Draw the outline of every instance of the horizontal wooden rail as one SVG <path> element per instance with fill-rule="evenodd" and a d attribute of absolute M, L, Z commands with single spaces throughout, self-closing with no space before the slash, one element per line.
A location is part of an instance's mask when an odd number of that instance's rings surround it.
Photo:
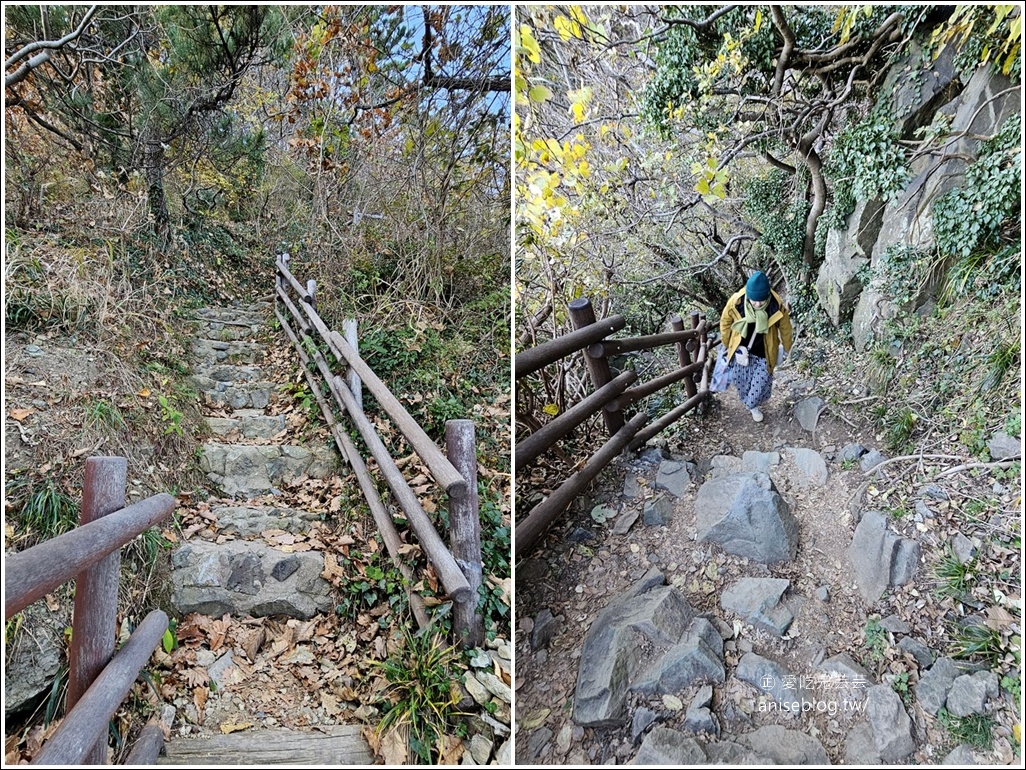
<path fill-rule="evenodd" d="M 629 445 L 629 450 L 635 450 L 639 448 L 650 438 L 656 435 L 671 424 L 682 417 L 709 397 L 710 393 L 709 389 L 703 389 L 694 396 L 683 403 L 637 433 Z"/>
<path fill-rule="evenodd" d="M 280 256 L 276 261 L 277 268 L 282 273 L 304 301 L 302 309 L 310 323 L 336 356 L 347 363 L 352 370 L 356 372 L 364 386 L 375 398 L 406 438 L 428 468 L 435 480 L 452 496 L 459 496 L 467 493 L 466 481 L 435 443 L 409 414 L 398 400 L 351 346 L 342 335 L 329 329 L 312 306 L 310 293 L 302 287 L 288 269 Z"/>
<path fill-rule="evenodd" d="M 570 354 L 584 349 L 614 332 L 624 328 L 626 321 L 622 315 L 613 315 L 582 328 L 560 336 L 538 346 L 517 354 L 514 362 L 515 380 L 528 375 Z"/>
<path fill-rule="evenodd" d="M 165 493 L 161 493 L 18 553 L 4 557 L 5 605 L 5 620 L 117 549 L 142 532 L 170 515 L 176 504 L 175 498 Z"/>
<path fill-rule="evenodd" d="M 393 563 L 403 576 L 406 582 L 405 588 L 413 615 L 420 628 L 425 628 L 430 624 L 422 597 L 412 590 L 413 571 L 401 558 L 399 550 L 402 544 L 396 527 L 385 507 L 363 459 L 348 435 L 336 422 L 335 417 L 312 374 L 306 367 L 312 360 L 304 350 L 297 335 L 281 312 L 276 307 L 275 312 L 280 324 L 293 343 L 303 364 L 306 379 L 336 442 L 336 446 L 353 470 L 360 488 L 364 496 Z"/>
<path fill-rule="evenodd" d="M 564 511 L 577 496 L 627 445 L 649 419 L 645 413 L 638 413 L 612 437 L 576 472 L 565 481 L 543 501 L 534 507 L 523 522 L 517 525 L 515 532 L 515 547 L 518 557 L 523 556 L 536 542 L 539 537 L 557 516 Z"/>
<path fill-rule="evenodd" d="M 158 645 L 168 625 L 167 615 L 159 610 L 152 610 L 135 630 L 120 651 L 118 651 L 70 712 L 66 715 L 58 728 L 30 763 L 34 765 L 66 766 L 80 764 L 88 751 L 106 736 L 110 719 L 119 707 L 141 671 Z"/>
<path fill-rule="evenodd" d="M 704 361 L 696 361 L 682 368 L 673 371 L 642 384 L 624 391 L 622 395 L 610 404 L 610 408 L 618 408 L 622 409 L 664 388 L 699 372 L 704 365 Z"/>
<path fill-rule="evenodd" d="M 587 347 L 588 354 L 596 358 L 607 357 L 627 352 L 639 351 L 691 340 L 698 339 L 700 332 L 697 328 L 689 330 L 668 332 L 658 334 L 597 342 Z"/>
<path fill-rule="evenodd" d="M 613 401 L 631 384 L 637 380 L 637 374 L 631 370 L 623 373 L 523 440 L 516 441 L 515 464 L 518 469 L 522 469 L 580 424 L 595 414 L 607 404 Z"/>

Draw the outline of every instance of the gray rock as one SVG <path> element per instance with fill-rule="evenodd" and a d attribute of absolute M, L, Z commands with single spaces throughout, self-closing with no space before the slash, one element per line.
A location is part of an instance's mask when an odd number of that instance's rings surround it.
<path fill-rule="evenodd" d="M 658 465 L 665 459 L 669 459 L 664 449 L 660 447 L 646 446 L 638 455 L 637 462 L 648 465 Z"/>
<path fill-rule="evenodd" d="M 925 644 L 915 637 L 905 636 L 898 643 L 898 648 L 911 655 L 917 662 L 921 668 L 926 668 L 933 664 L 936 656 Z"/>
<path fill-rule="evenodd" d="M 723 659 L 723 640 L 716 628 L 705 618 L 698 617 L 694 619 L 678 643 L 672 646 L 632 683 L 631 689 L 646 694 L 672 694 L 699 683 L 724 682 L 725 674 Z"/>
<path fill-rule="evenodd" d="M 665 490 L 679 499 L 684 497 L 691 483 L 695 466 L 690 463 L 684 463 L 666 460 L 660 463 L 655 482 L 655 488 Z"/>
<path fill-rule="evenodd" d="M 615 524 L 610 531 L 617 535 L 625 535 L 640 517 L 640 512 L 635 509 L 630 509 L 623 512 L 617 519 Z"/>
<path fill-rule="evenodd" d="M 704 746 L 710 764 L 718 765 L 737 766 L 747 765 L 754 766 L 765 766 L 772 763 L 771 758 L 760 755 L 754 752 L 749 748 L 733 741 L 727 740 L 719 740 L 710 742 Z M 728 707 L 736 705 L 731 702 Z"/>
<path fill-rule="evenodd" d="M 775 702 L 791 704 L 796 702 L 800 704 L 810 699 L 807 688 L 803 687 L 800 679 L 777 662 L 761 656 L 753 652 L 748 652 L 741 659 L 735 673 L 738 678 L 754 686 L 761 691 L 771 696 Z"/>
<path fill-rule="evenodd" d="M 673 509 L 672 504 L 666 496 L 659 496 L 653 500 L 646 502 L 643 512 L 643 521 L 645 525 L 650 527 L 659 526 L 665 526 L 669 524 L 673 514 Z"/>
<path fill-rule="evenodd" d="M 690 706 L 696 708 L 710 707 L 713 696 L 713 689 L 711 685 L 707 684 L 700 687 Z"/>
<path fill-rule="evenodd" d="M 528 753 L 530 757 L 539 758 L 544 750 L 549 744 L 553 737 L 553 731 L 549 728 L 544 726 L 532 732 L 528 739 Z"/>
<path fill-rule="evenodd" d="M 764 563 L 774 563 L 793 560 L 797 550 L 798 523 L 788 506 L 776 491 L 768 476 L 757 473 L 714 478 L 701 486 L 695 500 L 699 541 L 716 543 L 728 552 Z"/>
<path fill-rule="evenodd" d="M 818 678 L 824 682 L 825 694 L 841 708 L 851 712 L 847 705 L 863 702 L 867 693 L 867 687 L 873 683 L 873 678 L 868 671 L 854 660 L 846 651 L 825 660 L 816 667 Z"/>
<path fill-rule="evenodd" d="M 942 765 L 970 766 L 979 764 L 976 759 L 971 747 L 967 744 L 960 744 L 947 755 L 941 762 Z"/>
<path fill-rule="evenodd" d="M 882 222 L 883 204 L 881 200 L 859 201 L 854 210 L 849 216 L 845 230 L 828 230 L 826 242 L 825 258 L 817 277 L 816 285 L 817 297 L 835 326 L 851 319 L 856 302 L 863 287 L 859 279 L 860 270 L 868 261 Z"/>
<path fill-rule="evenodd" d="M 730 455 L 716 455 L 710 459 L 711 476 L 714 478 L 733 475 L 742 470 L 742 463 L 741 459 Z"/>
<path fill-rule="evenodd" d="M 629 474 L 624 478 L 623 496 L 630 499 L 635 499 L 639 497 L 641 493 L 641 487 L 639 483 L 639 477 Z"/>
<path fill-rule="evenodd" d="M 996 697 L 998 684 L 996 675 L 990 671 L 978 671 L 972 674 L 962 674 L 955 679 L 947 696 L 946 705 L 948 711 L 958 717 L 964 717 L 974 714 L 986 714 L 986 702 L 989 697 Z"/>
<path fill-rule="evenodd" d="M 848 552 L 859 592 L 867 603 L 875 603 L 889 586 L 900 586 L 910 581 L 916 570 L 921 552 L 919 544 L 915 541 L 899 537 L 887 530 L 886 515 L 877 511 L 865 511 L 856 529 Z"/>
<path fill-rule="evenodd" d="M 595 618 L 585 638 L 580 659 L 573 709 L 573 720 L 584 727 L 621 725 L 625 714 L 627 692 L 631 682 L 652 663 L 654 657 L 676 644 L 684 634 L 694 617 L 694 612 L 681 593 L 675 587 L 657 586 L 641 592 L 632 591 L 614 598 Z"/>
<path fill-rule="evenodd" d="M 319 576 L 324 567 L 323 556 L 313 551 L 287 555 L 260 542 L 230 541 L 222 544 L 198 542 L 186 543 L 172 554 L 172 603 L 180 615 L 195 612 L 221 618 L 224 613 L 263 616 L 280 614 L 305 620 L 332 607 L 329 584 Z M 263 577 L 288 568 L 277 568 L 280 561 L 298 561 L 300 565 L 283 580 L 268 580 Z"/>
<path fill-rule="evenodd" d="M 271 576 L 280 582 L 282 582 L 286 580 L 299 569 L 300 565 L 299 559 L 293 555 L 293 556 L 283 559 L 275 564 L 271 571 Z"/>
<path fill-rule="evenodd" d="M 748 450 L 744 453 L 742 459 L 742 470 L 746 472 L 755 472 L 768 473 L 772 467 L 779 465 L 780 461 L 780 454 L 777 452 L 761 452 Z"/>
<path fill-rule="evenodd" d="M 948 494 L 943 488 L 933 484 L 922 487 L 921 494 L 925 497 L 942 501 L 948 499 Z"/>
<path fill-rule="evenodd" d="M 37 345 L 33 344 L 25 345 L 24 351 L 27 356 L 35 358 L 42 357 L 46 352 Z"/>
<path fill-rule="evenodd" d="M 684 733 L 657 725 L 647 735 L 631 763 L 633 765 L 658 765 L 677 766 L 705 764 L 708 758 L 698 741 Z"/>
<path fill-rule="evenodd" d="M 218 690 L 223 689 L 225 677 L 234 666 L 233 654 L 229 651 L 219 657 L 208 669 L 208 674 L 210 678 L 216 685 Z"/>
<path fill-rule="evenodd" d="M 820 601 L 825 603 L 829 601 L 830 596 L 829 594 L 829 590 L 827 586 L 821 586 L 815 590 L 815 594 L 816 598 Z"/>
<path fill-rule="evenodd" d="M 848 764 L 857 765 L 876 765 L 882 763 L 875 742 L 872 728 L 868 721 L 861 721 L 849 731 L 845 744 L 845 758 Z"/>
<path fill-rule="evenodd" d="M 211 509 L 211 514 L 216 517 L 217 529 L 226 534 L 235 534 L 245 536 L 255 536 L 266 530 L 278 529 L 297 534 L 309 532 L 313 523 L 319 520 L 319 514 L 308 511 L 285 508 L 278 508 L 267 506 L 219 506 Z"/>
<path fill-rule="evenodd" d="M 543 608 L 534 619 L 534 625 L 531 635 L 531 645 L 533 650 L 538 650 L 548 646 L 549 643 L 558 630 L 562 616 L 556 617 L 552 613 L 548 608 Z"/>
<path fill-rule="evenodd" d="M 882 453 L 874 449 L 867 452 L 860 458 L 860 467 L 863 472 L 867 472 L 884 461 L 886 458 Z"/>
<path fill-rule="evenodd" d="M 896 615 L 892 614 L 884 618 L 880 621 L 880 625 L 883 629 L 892 633 L 897 633 L 906 634 L 910 632 L 911 628 L 908 622 Z"/>
<path fill-rule="evenodd" d="M 698 733 L 708 733 L 716 737 L 720 736 L 720 727 L 718 722 L 708 707 L 697 707 L 691 706 L 686 713 L 683 725 L 685 729 Z"/>
<path fill-rule="evenodd" d="M 951 545 L 953 553 L 960 563 L 965 564 L 969 563 L 976 555 L 977 549 L 974 543 L 968 538 L 960 532 L 956 532 L 955 536 L 952 538 Z"/>
<path fill-rule="evenodd" d="M 657 714 L 646 707 L 641 707 L 635 710 L 632 720 L 631 731 L 632 741 L 636 744 L 645 730 L 656 720 Z"/>
<path fill-rule="evenodd" d="M 477 678 L 470 672 L 466 672 L 463 676 L 463 685 L 476 703 L 483 706 L 491 700 L 491 694 Z"/>
<path fill-rule="evenodd" d="M 494 674 L 489 671 L 479 671 L 475 672 L 475 677 L 482 683 L 489 692 L 504 703 L 512 703 L 512 693 L 511 688 L 507 685 Z"/>
<path fill-rule="evenodd" d="M 857 460 L 863 456 L 868 451 L 860 444 L 854 442 L 843 447 L 837 459 L 841 462 L 849 462 Z"/>
<path fill-rule="evenodd" d="M 6 640 L 4 648 L 5 660 L 3 682 L 4 694 L 3 703 L 6 716 L 23 710 L 32 705 L 41 695 L 50 690 L 66 658 L 66 645 L 63 631 L 70 623 L 70 602 L 67 612 L 50 613 L 43 602 L 35 602 L 21 612 L 21 628 Z"/>
<path fill-rule="evenodd" d="M 818 396 L 813 396 L 797 402 L 794 407 L 794 413 L 802 428 L 806 431 L 811 433 L 815 431 L 817 426 L 819 417 L 826 405 L 824 400 Z"/>
<path fill-rule="evenodd" d="M 785 607 L 780 605 L 781 597 L 791 583 L 787 579 L 746 577 L 740 580 L 725 591 L 721 597 L 721 608 L 735 612 L 749 622 L 781 637 L 787 630 L 793 620 L 793 614 Z"/>
<path fill-rule="evenodd" d="M 826 484 L 829 474 L 825 460 L 818 452 L 807 448 L 791 448 L 786 450 L 799 473 L 797 480 L 799 487 L 821 487 Z"/>
<path fill-rule="evenodd" d="M 469 745 L 469 752 L 475 763 L 479 765 L 487 765 L 490 758 L 493 746 L 493 741 L 489 739 L 482 734 L 478 733 L 471 737 Z"/>
<path fill-rule="evenodd" d="M 911 754 L 915 749 L 915 742 L 912 730 L 912 722 L 897 693 L 886 685 L 870 687 L 867 694 L 866 712 L 878 754 L 884 762 L 897 762 Z"/>
<path fill-rule="evenodd" d="M 779 725 L 769 725 L 740 736 L 738 740 L 751 748 L 754 753 L 770 758 L 776 764 L 787 766 L 806 765 L 829 765 L 830 761 L 823 746 L 816 738 L 796 730 L 789 730 Z"/>
<path fill-rule="evenodd" d="M 928 506 L 924 500 L 920 499 L 915 502 L 915 513 L 920 516 L 920 520 L 924 520 L 930 518 L 934 518 L 935 515 L 933 510 Z"/>
<path fill-rule="evenodd" d="M 498 766 L 510 766 L 513 764 L 512 755 L 512 740 L 506 740 L 499 748 L 496 753 L 495 761 Z"/>
<path fill-rule="evenodd" d="M 917 703 L 930 714 L 936 715 L 939 709 L 944 706 L 950 690 L 956 678 L 962 673 L 953 659 L 942 657 L 937 659 L 930 669 L 921 675 L 918 683 L 913 688 Z"/>
<path fill-rule="evenodd" d="M 569 541 L 575 543 L 583 543 L 594 539 L 595 535 L 590 531 L 582 527 L 576 527 L 568 538 Z"/>

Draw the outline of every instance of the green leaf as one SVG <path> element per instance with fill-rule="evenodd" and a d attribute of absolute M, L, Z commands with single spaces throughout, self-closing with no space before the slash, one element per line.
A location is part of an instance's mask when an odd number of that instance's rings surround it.
<path fill-rule="evenodd" d="M 540 52 L 540 46 L 534 37 L 530 25 L 523 24 L 520 28 L 520 47 L 531 62 L 536 63 L 540 63 L 541 59 Z"/>
<path fill-rule="evenodd" d="M 530 88 L 528 95 L 530 100 L 537 103 L 543 103 L 552 98 L 553 92 L 548 88 L 542 85 L 535 85 Z"/>
<path fill-rule="evenodd" d="M 167 654 L 171 654 L 175 647 L 176 640 L 170 629 L 166 629 L 162 637 L 162 647 Z"/>

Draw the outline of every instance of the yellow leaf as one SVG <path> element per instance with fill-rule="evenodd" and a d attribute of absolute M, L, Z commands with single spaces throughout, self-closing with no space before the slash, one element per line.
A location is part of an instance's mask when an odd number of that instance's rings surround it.
<path fill-rule="evenodd" d="M 1013 736 L 1017 744 L 1021 745 L 1022 741 L 1022 729 L 1021 724 L 1015 724 L 1012 729 Z"/>
<path fill-rule="evenodd" d="M 543 724 L 551 712 L 551 709 L 545 708 L 527 716 L 520 725 L 524 728 L 530 730 L 538 727 Z"/>
<path fill-rule="evenodd" d="M 553 27 L 559 35 L 563 42 L 568 42 L 571 37 L 576 37 L 574 30 L 574 25 L 572 21 L 563 15 L 558 15 L 553 21 Z"/>
<path fill-rule="evenodd" d="M 253 723 L 222 723 L 220 726 L 220 731 L 225 735 L 245 730 L 253 726 Z"/>
<path fill-rule="evenodd" d="M 520 46 L 529 60 L 534 63 L 540 63 L 540 46 L 534 37 L 530 26 L 523 24 L 520 28 Z"/>
<path fill-rule="evenodd" d="M 27 417 L 35 412 L 35 410 L 31 408 L 24 408 L 20 409 L 12 409 L 9 414 L 10 417 L 16 421 L 21 422 Z"/>
<path fill-rule="evenodd" d="M 559 407 L 554 403 L 549 403 L 544 406 L 542 411 L 548 415 L 555 416 L 559 414 Z"/>
<path fill-rule="evenodd" d="M 139 396 L 145 398 L 149 397 L 151 395 L 151 391 L 147 388 L 145 387 L 137 393 Z"/>

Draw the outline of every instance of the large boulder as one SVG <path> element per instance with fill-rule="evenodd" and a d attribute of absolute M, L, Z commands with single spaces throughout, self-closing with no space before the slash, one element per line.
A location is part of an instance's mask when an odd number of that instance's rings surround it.
<path fill-rule="evenodd" d="M 782 578 L 766 578 L 744 577 L 725 591 L 721 597 L 721 608 L 734 611 L 748 622 L 764 629 L 777 636 L 781 636 L 786 632 L 793 620 L 793 613 L 785 606 L 781 605 L 781 597 L 790 585 L 790 581 Z"/>
<path fill-rule="evenodd" d="M 254 616 L 283 615 L 303 619 L 307 619 L 332 607 L 329 584 L 320 576 L 325 567 L 323 557 L 317 552 L 286 553 L 259 542 L 231 541 L 221 544 L 203 542 L 187 543 L 172 554 L 172 604 L 181 615 L 194 612 L 216 617 L 226 614 L 246 614 Z"/>
<path fill-rule="evenodd" d="M 827 235 L 825 258 L 816 280 L 816 290 L 820 303 L 835 326 L 851 319 L 859 296 L 863 289 L 861 271 L 869 263 L 873 247 L 882 226 L 883 202 L 878 199 L 868 201 L 859 201 L 847 221 L 847 227 L 843 230 L 830 230 Z"/>
<path fill-rule="evenodd" d="M 627 694 L 634 688 L 650 693 L 677 692 L 694 684 L 723 680 L 722 639 L 711 624 L 703 618 L 696 618 L 694 611 L 681 593 L 674 587 L 664 585 L 664 577 L 658 573 L 653 577 L 651 573 L 629 591 L 615 598 L 597 614 L 585 638 L 581 654 L 573 708 L 573 720 L 584 727 L 619 726 L 625 722 Z"/>
<path fill-rule="evenodd" d="M 5 661 L 3 681 L 4 693 L 3 703 L 5 716 L 26 710 L 33 706 L 42 695 L 50 690 L 62 667 L 66 663 L 64 629 L 70 625 L 70 602 L 64 602 L 68 609 L 51 612 L 43 602 L 36 602 L 26 607 L 20 614 L 20 621 L 15 623 L 8 629 L 5 644 Z"/>
<path fill-rule="evenodd" d="M 761 473 L 741 473 L 714 478 L 704 483 L 696 496 L 695 505 L 697 516 L 698 539 L 703 542 L 714 542 L 728 552 L 764 563 L 775 563 L 793 560 L 797 552 L 798 524 L 788 505 L 780 496 L 768 475 Z"/>
<path fill-rule="evenodd" d="M 855 531 L 849 550 L 849 556 L 859 592 L 867 603 L 874 604 L 887 588 L 899 586 L 910 582 L 916 570 L 921 552 L 918 542 L 898 536 L 887 529 L 886 515 L 877 511 L 865 511 Z"/>

